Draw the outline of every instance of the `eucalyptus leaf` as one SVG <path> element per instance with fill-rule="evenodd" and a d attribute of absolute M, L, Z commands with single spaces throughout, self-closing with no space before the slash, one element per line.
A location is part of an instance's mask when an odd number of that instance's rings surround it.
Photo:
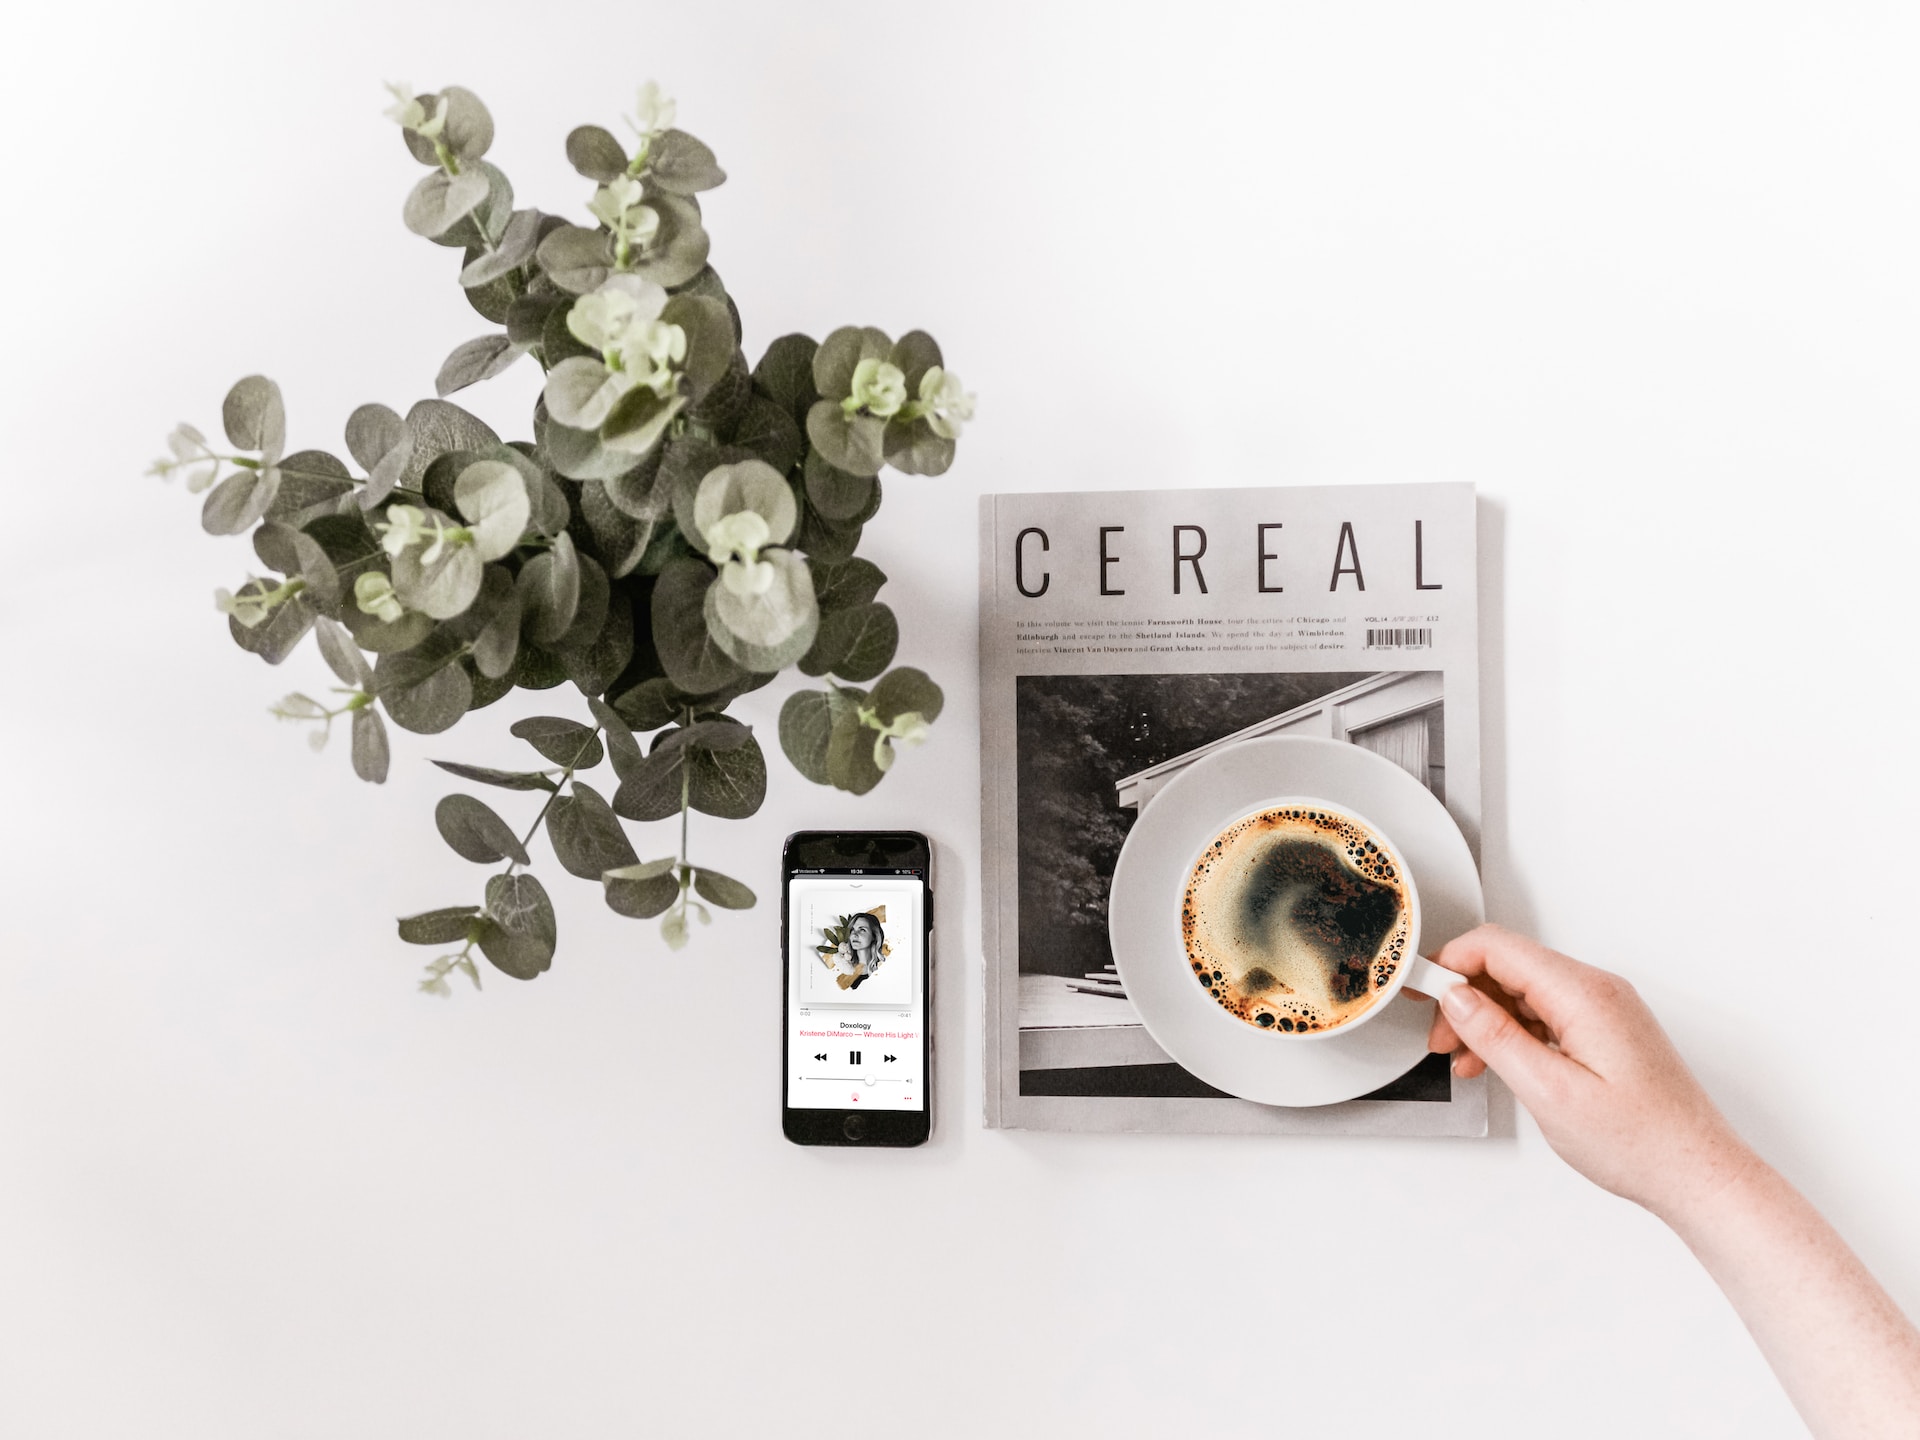
<path fill-rule="evenodd" d="M 347 631 L 336 621 L 322 616 L 316 620 L 316 640 L 324 660 L 335 675 L 343 684 L 368 693 L 372 693 L 374 682 L 373 671 Z"/>
<path fill-rule="evenodd" d="M 468 709 L 469 713 L 482 709 L 497 702 L 516 688 L 510 676 L 488 677 L 478 672 L 470 655 L 461 661 L 462 668 L 467 672 L 472 688 Z"/>
<path fill-rule="evenodd" d="M 934 338 L 925 331 L 915 330 L 905 334 L 894 344 L 888 357 L 890 363 L 902 371 L 908 396 L 918 394 L 920 383 L 930 369 L 944 366 L 941 350 Z"/>
<path fill-rule="evenodd" d="M 858 714 L 859 692 L 837 690 L 828 692 L 833 719 L 828 748 L 828 772 L 830 780 L 836 787 L 857 795 L 867 793 L 880 782 L 882 773 L 874 762 L 873 753 L 876 733 L 861 720 Z"/>
<path fill-rule="evenodd" d="M 525 347 L 515 344 L 506 334 L 490 334 L 465 342 L 454 350 L 440 368 L 435 383 L 437 395 L 443 397 L 501 373 L 525 353 Z"/>
<path fill-rule="evenodd" d="M 715 905 L 729 909 L 748 909 L 756 905 L 756 896 L 750 888 L 728 876 L 704 867 L 697 867 L 694 872 L 694 890 Z"/>
<path fill-rule="evenodd" d="M 957 452 L 956 440 L 938 435 L 924 417 L 904 422 L 897 417 L 886 424 L 882 445 L 885 461 L 905 474 L 936 476 L 944 473 L 950 467 Z"/>
<path fill-rule="evenodd" d="M 589 696 L 588 703 L 591 713 L 604 732 L 606 744 L 616 775 L 623 779 L 645 759 L 644 755 L 632 730 L 625 719 L 609 704 L 600 698 Z"/>
<path fill-rule="evenodd" d="M 624 588 L 613 593 L 603 612 L 604 620 L 588 642 L 569 644 L 558 652 L 569 678 L 588 697 L 602 695 L 619 679 L 631 663 L 635 642 L 635 626 L 632 602 Z M 583 559 L 583 566 L 593 562 Z"/>
<path fill-rule="evenodd" d="M 497 560 L 511 553 L 520 543 L 532 515 L 527 483 L 519 467 L 506 460 L 483 460 L 465 466 L 455 482 L 455 506 L 472 531 L 472 548 L 482 561 Z"/>
<path fill-rule="evenodd" d="M 710 240 L 702 224 L 697 203 L 690 198 L 670 193 L 650 193 L 646 202 L 660 216 L 660 223 L 653 240 L 631 266 L 633 273 L 669 289 L 680 286 L 693 279 L 705 267 L 710 249 Z"/>
<path fill-rule="evenodd" d="M 465 942 L 479 912 L 479 907 L 469 905 L 443 908 L 401 918 L 398 922 L 399 939 L 407 943 L 421 945 L 444 945 Z"/>
<path fill-rule="evenodd" d="M 552 419 L 569 428 L 594 431 L 615 418 L 614 411 L 624 401 L 630 401 L 630 412 L 635 407 L 663 407 L 666 402 L 646 387 L 632 387 L 627 373 L 609 370 L 598 356 L 575 356 L 558 361 L 548 373 L 542 396 Z M 615 422 L 629 429 L 637 428 L 631 412 Z"/>
<path fill-rule="evenodd" d="M 680 897 L 681 889 L 677 876 L 672 872 L 676 863 L 671 857 L 663 861 L 651 862 L 649 866 L 628 868 L 651 869 L 654 864 L 665 868 L 644 876 L 610 872 L 602 877 L 606 904 L 617 913 L 633 918 L 650 918 L 664 912 Z"/>
<path fill-rule="evenodd" d="M 243 533 L 264 517 L 273 504 L 279 487 L 280 477 L 277 469 L 270 467 L 262 470 L 238 469 L 224 478 L 208 492 L 202 508 L 202 525 L 208 534 L 228 535 Z"/>
<path fill-rule="evenodd" d="M 686 336 L 687 351 L 684 369 L 694 399 L 699 399 L 726 374 L 736 354 L 736 342 L 731 318 L 724 303 L 716 299 L 679 293 L 669 299 L 660 316 L 662 322 L 680 326 Z"/>
<path fill-rule="evenodd" d="M 486 561 L 474 545 L 441 543 L 431 561 L 426 557 L 434 551 L 435 545 L 413 545 L 392 559 L 391 576 L 394 591 L 406 608 L 442 621 L 463 614 L 481 591 Z M 435 518 L 446 526 L 446 517 L 435 514 Z"/>
<path fill-rule="evenodd" d="M 542 690 L 552 688 L 565 682 L 567 678 L 566 670 L 559 656 L 544 648 L 524 640 L 518 651 L 510 678 L 514 686 L 531 690 Z"/>
<path fill-rule="evenodd" d="M 568 303 L 552 295 L 530 295 L 520 296 L 510 303 L 504 324 L 509 338 L 515 343 L 530 348 L 542 345 L 544 351 L 544 341 L 548 319 L 557 309 L 564 312 Z"/>
<path fill-rule="evenodd" d="M 461 86 L 447 86 L 438 94 L 446 103 L 446 115 L 440 139 L 461 161 L 477 162 L 490 149 L 494 136 L 494 125 L 489 110 L 475 93 Z"/>
<path fill-rule="evenodd" d="M 358 406 L 349 417 L 345 427 L 345 439 L 349 453 L 362 468 L 371 471 L 397 446 L 407 438 L 407 428 L 401 416 L 389 407 L 375 402 Z"/>
<path fill-rule="evenodd" d="M 686 406 L 686 396 L 678 393 L 662 396 L 646 386 L 634 386 L 619 397 L 607 412 L 599 430 L 600 442 L 613 451 L 631 458 L 647 455 L 666 433 L 667 428 Z"/>
<path fill-rule="evenodd" d="M 403 224 L 413 233 L 431 239 L 443 236 L 487 201 L 491 190 L 488 177 L 476 169 L 452 176 L 437 170 L 421 178 L 407 198 L 403 210 Z"/>
<path fill-rule="evenodd" d="M 581 488 L 581 512 L 610 576 L 616 580 L 628 574 L 638 566 L 653 536 L 655 523 L 652 519 L 635 519 L 610 496 L 610 488 L 615 482 L 586 482 Z"/>
<path fill-rule="evenodd" d="M 602 443 L 597 430 L 581 430 L 550 420 L 544 434 L 549 459 L 559 474 L 580 481 L 607 481 L 633 469 L 636 463 L 635 455 L 609 448 Z"/>
<path fill-rule="evenodd" d="M 670 507 L 670 493 L 657 482 L 665 447 L 658 447 L 629 468 L 603 480 L 605 498 L 624 515 L 637 522 L 654 522 L 664 516 Z M 632 456 L 623 456 L 629 462 L 634 461 Z"/>
<path fill-rule="evenodd" d="M 536 250 L 537 263 L 557 287 L 574 295 L 587 293 L 598 288 L 611 272 L 613 258 L 607 234 L 599 230 L 569 225 L 551 232 L 541 240 Z"/>
<path fill-rule="evenodd" d="M 485 453 L 496 449 L 501 443 L 497 434 L 481 420 L 459 406 L 445 400 L 427 399 L 415 403 L 408 412 L 405 422 L 413 447 L 398 482 L 403 488 L 419 490 L 429 466 L 442 455 L 457 452 Z"/>
<path fill-rule="evenodd" d="M 557 924 L 551 901 L 541 883 L 533 875 L 520 873 L 490 877 L 486 886 L 486 911 L 493 924 L 482 932 L 480 943 L 483 954 L 502 972 L 516 979 L 530 980 L 549 968 L 557 943 Z"/>
<path fill-rule="evenodd" d="M 603 185 L 627 172 L 630 159 L 616 137 L 600 126 L 585 125 L 576 128 L 566 137 L 565 152 L 568 160 L 579 174 Z"/>
<path fill-rule="evenodd" d="M 799 661 L 803 673 L 816 676 L 831 673 L 854 682 L 870 681 L 884 672 L 897 650 L 899 635 L 897 619 L 889 606 L 882 602 L 873 602 L 841 609 L 823 619 L 813 648 Z"/>
<path fill-rule="evenodd" d="M 508 275 L 523 266 L 533 257 L 539 236 L 540 216 L 538 211 L 529 209 L 514 212 L 498 244 L 480 254 L 464 267 L 460 275 L 460 284 L 469 289 L 487 285 Z"/>
<path fill-rule="evenodd" d="M 870 416 L 845 414 L 838 400 L 824 399 L 812 406 L 807 418 L 807 434 L 814 447 L 834 466 L 851 474 L 869 476 L 876 475 L 884 462 L 885 422 Z"/>
<path fill-rule="evenodd" d="M 432 734 L 451 728 L 468 710 L 473 684 L 458 662 L 459 644 L 432 638 L 411 652 L 381 654 L 375 666 L 376 690 L 381 704 L 397 724 L 413 733 Z"/>
<path fill-rule="evenodd" d="M 558 715 L 531 715 L 524 720 L 516 721 L 511 732 L 515 739 L 523 740 L 555 764 L 571 770 L 590 770 L 604 759 L 607 753 L 593 727 Z"/>
<path fill-rule="evenodd" d="M 418 612 L 405 612 L 398 621 L 388 622 L 359 609 L 358 604 L 350 601 L 341 606 L 340 617 L 361 649 L 379 655 L 411 651 L 421 644 L 434 629 L 434 620 Z"/>
<path fill-rule="evenodd" d="M 643 822 L 664 819 L 679 812 L 689 781 L 685 769 L 688 754 L 683 747 L 657 750 L 622 776 L 611 803 L 615 812 L 626 819 Z"/>
<path fill-rule="evenodd" d="M 901 667 L 887 673 L 873 688 L 866 703 L 879 720 L 889 724 L 903 714 L 916 713 L 929 723 L 937 719 L 944 705 L 943 691 L 925 672 L 913 667 Z"/>
<path fill-rule="evenodd" d="M 235 383 L 224 399 L 222 409 L 223 426 L 229 442 L 237 449 L 256 452 L 277 458 L 285 443 L 285 410 L 279 386 L 266 377 L 254 374 Z"/>
<path fill-rule="evenodd" d="M 576 779 L 570 796 L 558 797 L 550 807 L 546 823 L 548 837 L 558 860 L 569 873 L 588 879 L 600 879 L 605 871 L 639 863 L 637 856 L 617 816 L 598 792 Z"/>
<path fill-rule="evenodd" d="M 878 482 L 874 475 L 849 473 L 830 463 L 820 450 L 808 452 L 804 469 L 805 486 L 808 502 L 816 511 L 831 520 L 846 521 L 860 516 L 871 501 Z"/>
<path fill-rule="evenodd" d="M 472 654 L 476 667 L 484 677 L 496 679 L 507 677 L 513 669 L 519 646 L 522 623 L 522 600 L 517 586 L 491 614 L 472 642 Z"/>
<path fill-rule="evenodd" d="M 651 626 L 654 643 L 668 678 L 683 691 L 696 695 L 718 690 L 743 678 L 743 670 L 713 638 L 705 614 L 706 594 L 715 581 L 714 570 L 703 561 L 690 559 L 671 563 L 659 576 L 651 600 Z"/>
<path fill-rule="evenodd" d="M 539 772 L 514 772 L 450 761 L 432 760 L 432 764 L 456 776 L 476 782 L 516 791 L 556 791 L 558 787 L 552 779 Z"/>
<path fill-rule="evenodd" d="M 814 642 L 820 621 L 807 563 L 796 551 L 776 549 L 762 552 L 759 563 L 772 573 L 764 591 L 740 593 L 722 580 L 708 588 L 702 611 L 710 636 L 739 666 L 752 671 L 775 672 L 805 656 Z"/>
<path fill-rule="evenodd" d="M 271 665 L 279 665 L 296 648 L 316 619 L 315 612 L 302 595 L 294 595 L 277 606 L 262 624 L 248 628 L 229 616 L 229 633 L 240 648 L 258 656 Z M 257 582 L 250 582 L 239 591 L 241 595 L 264 593 L 267 587 Z"/>
<path fill-rule="evenodd" d="M 677 129 L 669 129 L 652 137 L 647 154 L 647 177 L 663 190 L 679 194 L 692 194 L 717 187 L 725 181 L 725 173 L 718 165 L 711 149 L 692 135 Z"/>
<path fill-rule="evenodd" d="M 577 553 L 570 536 L 564 533 L 556 537 L 551 549 L 529 561 L 521 570 L 518 585 L 523 607 L 525 634 L 542 645 L 551 645 L 567 632 L 574 619 L 580 596 L 580 570 Z"/>
<path fill-rule="evenodd" d="M 779 719 L 779 735 L 783 751 L 800 775 L 817 784 L 829 786 L 828 749 L 832 726 L 832 716 L 827 694 L 816 690 L 805 690 L 792 694 L 782 707 Z"/>
<path fill-rule="evenodd" d="M 753 372 L 753 381 L 756 388 L 784 410 L 797 426 L 802 425 L 812 405 L 821 397 L 814 380 L 814 360 L 819 348 L 818 342 L 803 334 L 795 333 L 782 336 L 771 342 Z"/>
<path fill-rule="evenodd" d="M 800 531 L 794 547 L 807 554 L 812 563 L 837 563 L 852 558 L 861 538 L 863 527 L 859 524 L 840 526 L 819 515 L 811 506 L 805 506 L 802 513 Z"/>
<path fill-rule="evenodd" d="M 722 818 L 743 819 L 757 812 L 764 800 L 767 781 L 766 761 L 757 741 L 749 734 L 739 744 L 723 750 L 688 745 L 689 797 L 693 809 Z"/>
<path fill-rule="evenodd" d="M 851 395 L 853 376 L 860 362 L 866 359 L 886 360 L 892 351 L 892 341 L 884 332 L 874 327 L 848 327 L 837 328 L 821 343 L 813 358 L 813 373 L 815 389 L 821 398 L 837 403 Z"/>
<path fill-rule="evenodd" d="M 855 558 L 834 562 L 814 561 L 811 566 L 817 602 L 823 614 L 869 603 L 886 582 L 887 576 L 878 566 L 863 558 Z"/>
<path fill-rule="evenodd" d="M 435 822 L 441 836 L 455 852 L 472 862 L 485 864 L 510 859 L 517 865 L 530 864 L 528 854 L 511 828 L 493 809 L 477 798 L 457 792 L 442 798 L 436 807 Z"/>
<path fill-rule="evenodd" d="M 287 457 L 276 465 L 279 481 L 265 516 L 270 519 L 290 519 L 323 507 L 332 508 L 340 498 L 355 488 L 355 483 L 343 462 L 325 451 L 306 450 Z"/>
<path fill-rule="evenodd" d="M 748 399 L 740 417 L 734 425 L 731 440 L 732 444 L 749 450 L 783 476 L 788 473 L 807 447 L 798 425 L 777 402 L 755 392 Z"/>

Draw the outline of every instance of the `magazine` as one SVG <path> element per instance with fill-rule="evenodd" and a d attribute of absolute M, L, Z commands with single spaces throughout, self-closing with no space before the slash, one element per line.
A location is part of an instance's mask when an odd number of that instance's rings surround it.
<path fill-rule="evenodd" d="M 1131 826 L 1163 785 L 1204 754 L 1254 736 L 1308 734 L 1360 745 L 1402 766 L 1446 806 L 1478 861 L 1480 805 L 1475 497 L 1469 483 L 988 495 L 982 499 L 981 681 L 985 1103 L 988 1126 L 1083 1131 L 1484 1135 L 1487 1081 L 1452 1077 L 1446 1057 L 1431 1055 L 1384 1088 L 1356 1100 L 1308 1109 L 1260 1105 L 1225 1095 L 1178 1065 L 1153 1041 L 1126 996 L 1109 947 L 1106 909 L 1114 867 Z"/>

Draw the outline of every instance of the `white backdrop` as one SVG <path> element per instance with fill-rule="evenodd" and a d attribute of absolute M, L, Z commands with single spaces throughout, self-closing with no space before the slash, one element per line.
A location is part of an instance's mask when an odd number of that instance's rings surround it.
<path fill-rule="evenodd" d="M 1800 1429 L 1734 1317 L 1668 1233 L 1563 1168 L 1508 1099 L 1486 1142 L 1072 1137 L 980 1129 L 974 497 L 988 489 L 1472 479 L 1482 491 L 1489 898 L 1494 915 L 1634 978 L 1742 1129 L 1828 1212 L 1910 1311 L 1920 1306 L 1912 1081 L 1916 765 L 1909 646 L 1920 422 L 1920 39 L 1913 14 L 1865 4 L 1177 6 L 126 4 L 16 14 L 0 66 L 9 550 L 0 574 L 0 896 L 0 1429 L 17 1436 L 1157 1435 L 1790 1436 Z M 194 499 L 141 473 L 177 419 L 214 427 L 226 385 L 258 369 L 286 387 L 294 443 L 333 446 L 353 405 L 421 397 L 448 349 L 485 328 L 459 297 L 450 254 L 403 232 L 399 205 L 417 173 L 381 112 L 386 77 L 480 91 L 523 203 L 578 210 L 588 195 L 559 148 L 572 124 L 613 122 L 654 75 L 731 173 L 706 214 L 750 342 L 850 322 L 933 330 L 981 406 L 948 477 L 894 482 L 869 538 L 917 662 L 947 686 L 948 716 L 865 802 L 810 787 L 777 761 L 772 800 L 752 822 L 695 832 L 770 899 L 780 837 L 797 826 L 920 825 L 937 838 L 943 988 L 936 1141 L 914 1154 L 796 1150 L 778 1136 L 775 907 L 720 918 L 686 960 L 561 877 L 561 957 L 542 980 L 423 998 L 391 917 L 468 898 L 480 876 L 434 836 L 435 755 L 507 763 L 506 721 L 562 700 L 523 695 L 439 738 L 398 737 L 391 783 L 367 788 L 264 713 L 283 691 L 330 683 L 310 648 L 275 673 L 233 649 L 209 596 L 246 572 L 246 544 L 202 536 Z M 527 366 L 472 396 L 504 432 L 524 436 L 536 377 Z M 786 684 L 745 708 L 768 728 Z"/>

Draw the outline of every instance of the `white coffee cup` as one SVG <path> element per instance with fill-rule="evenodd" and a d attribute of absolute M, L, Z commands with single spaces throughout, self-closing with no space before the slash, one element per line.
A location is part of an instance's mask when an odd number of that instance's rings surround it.
<path fill-rule="evenodd" d="M 1367 1009 L 1340 1024 L 1319 1030 L 1264 1030 L 1281 1042 L 1309 1042 L 1347 1035 L 1383 1012 L 1402 989 L 1410 988 L 1432 999 L 1446 990 L 1466 982 L 1464 976 L 1440 966 L 1413 950 L 1420 938 L 1420 907 L 1416 878 L 1386 833 L 1351 807 L 1317 797 L 1296 795 L 1272 798 L 1242 812 L 1207 841 L 1189 862 L 1188 876 L 1220 835 L 1246 819 L 1280 810 L 1299 810 L 1335 816 L 1357 825 L 1386 854 L 1396 875 L 1403 878 L 1407 906 L 1408 954 Z M 1248 1023 L 1224 1010 L 1220 1013 L 1238 1026 Z"/>

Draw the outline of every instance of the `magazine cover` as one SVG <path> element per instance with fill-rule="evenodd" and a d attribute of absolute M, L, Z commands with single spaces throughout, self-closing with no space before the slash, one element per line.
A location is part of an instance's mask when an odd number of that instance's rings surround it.
<path fill-rule="evenodd" d="M 1131 827 L 1168 781 L 1210 752 L 1255 736 L 1308 735 L 1365 747 L 1407 771 L 1446 807 L 1478 860 L 1480 804 L 1475 502 L 1470 484 L 985 495 L 982 501 L 981 688 L 986 1119 L 988 1126 L 1068 1130 L 1484 1135 L 1487 1081 L 1453 1078 L 1446 1057 L 1428 1057 L 1373 1094 L 1312 1109 L 1259 1105 L 1221 1093 L 1181 1067 L 1153 1041 L 1127 997 L 1109 949 L 1107 915 L 1113 870 Z"/>

